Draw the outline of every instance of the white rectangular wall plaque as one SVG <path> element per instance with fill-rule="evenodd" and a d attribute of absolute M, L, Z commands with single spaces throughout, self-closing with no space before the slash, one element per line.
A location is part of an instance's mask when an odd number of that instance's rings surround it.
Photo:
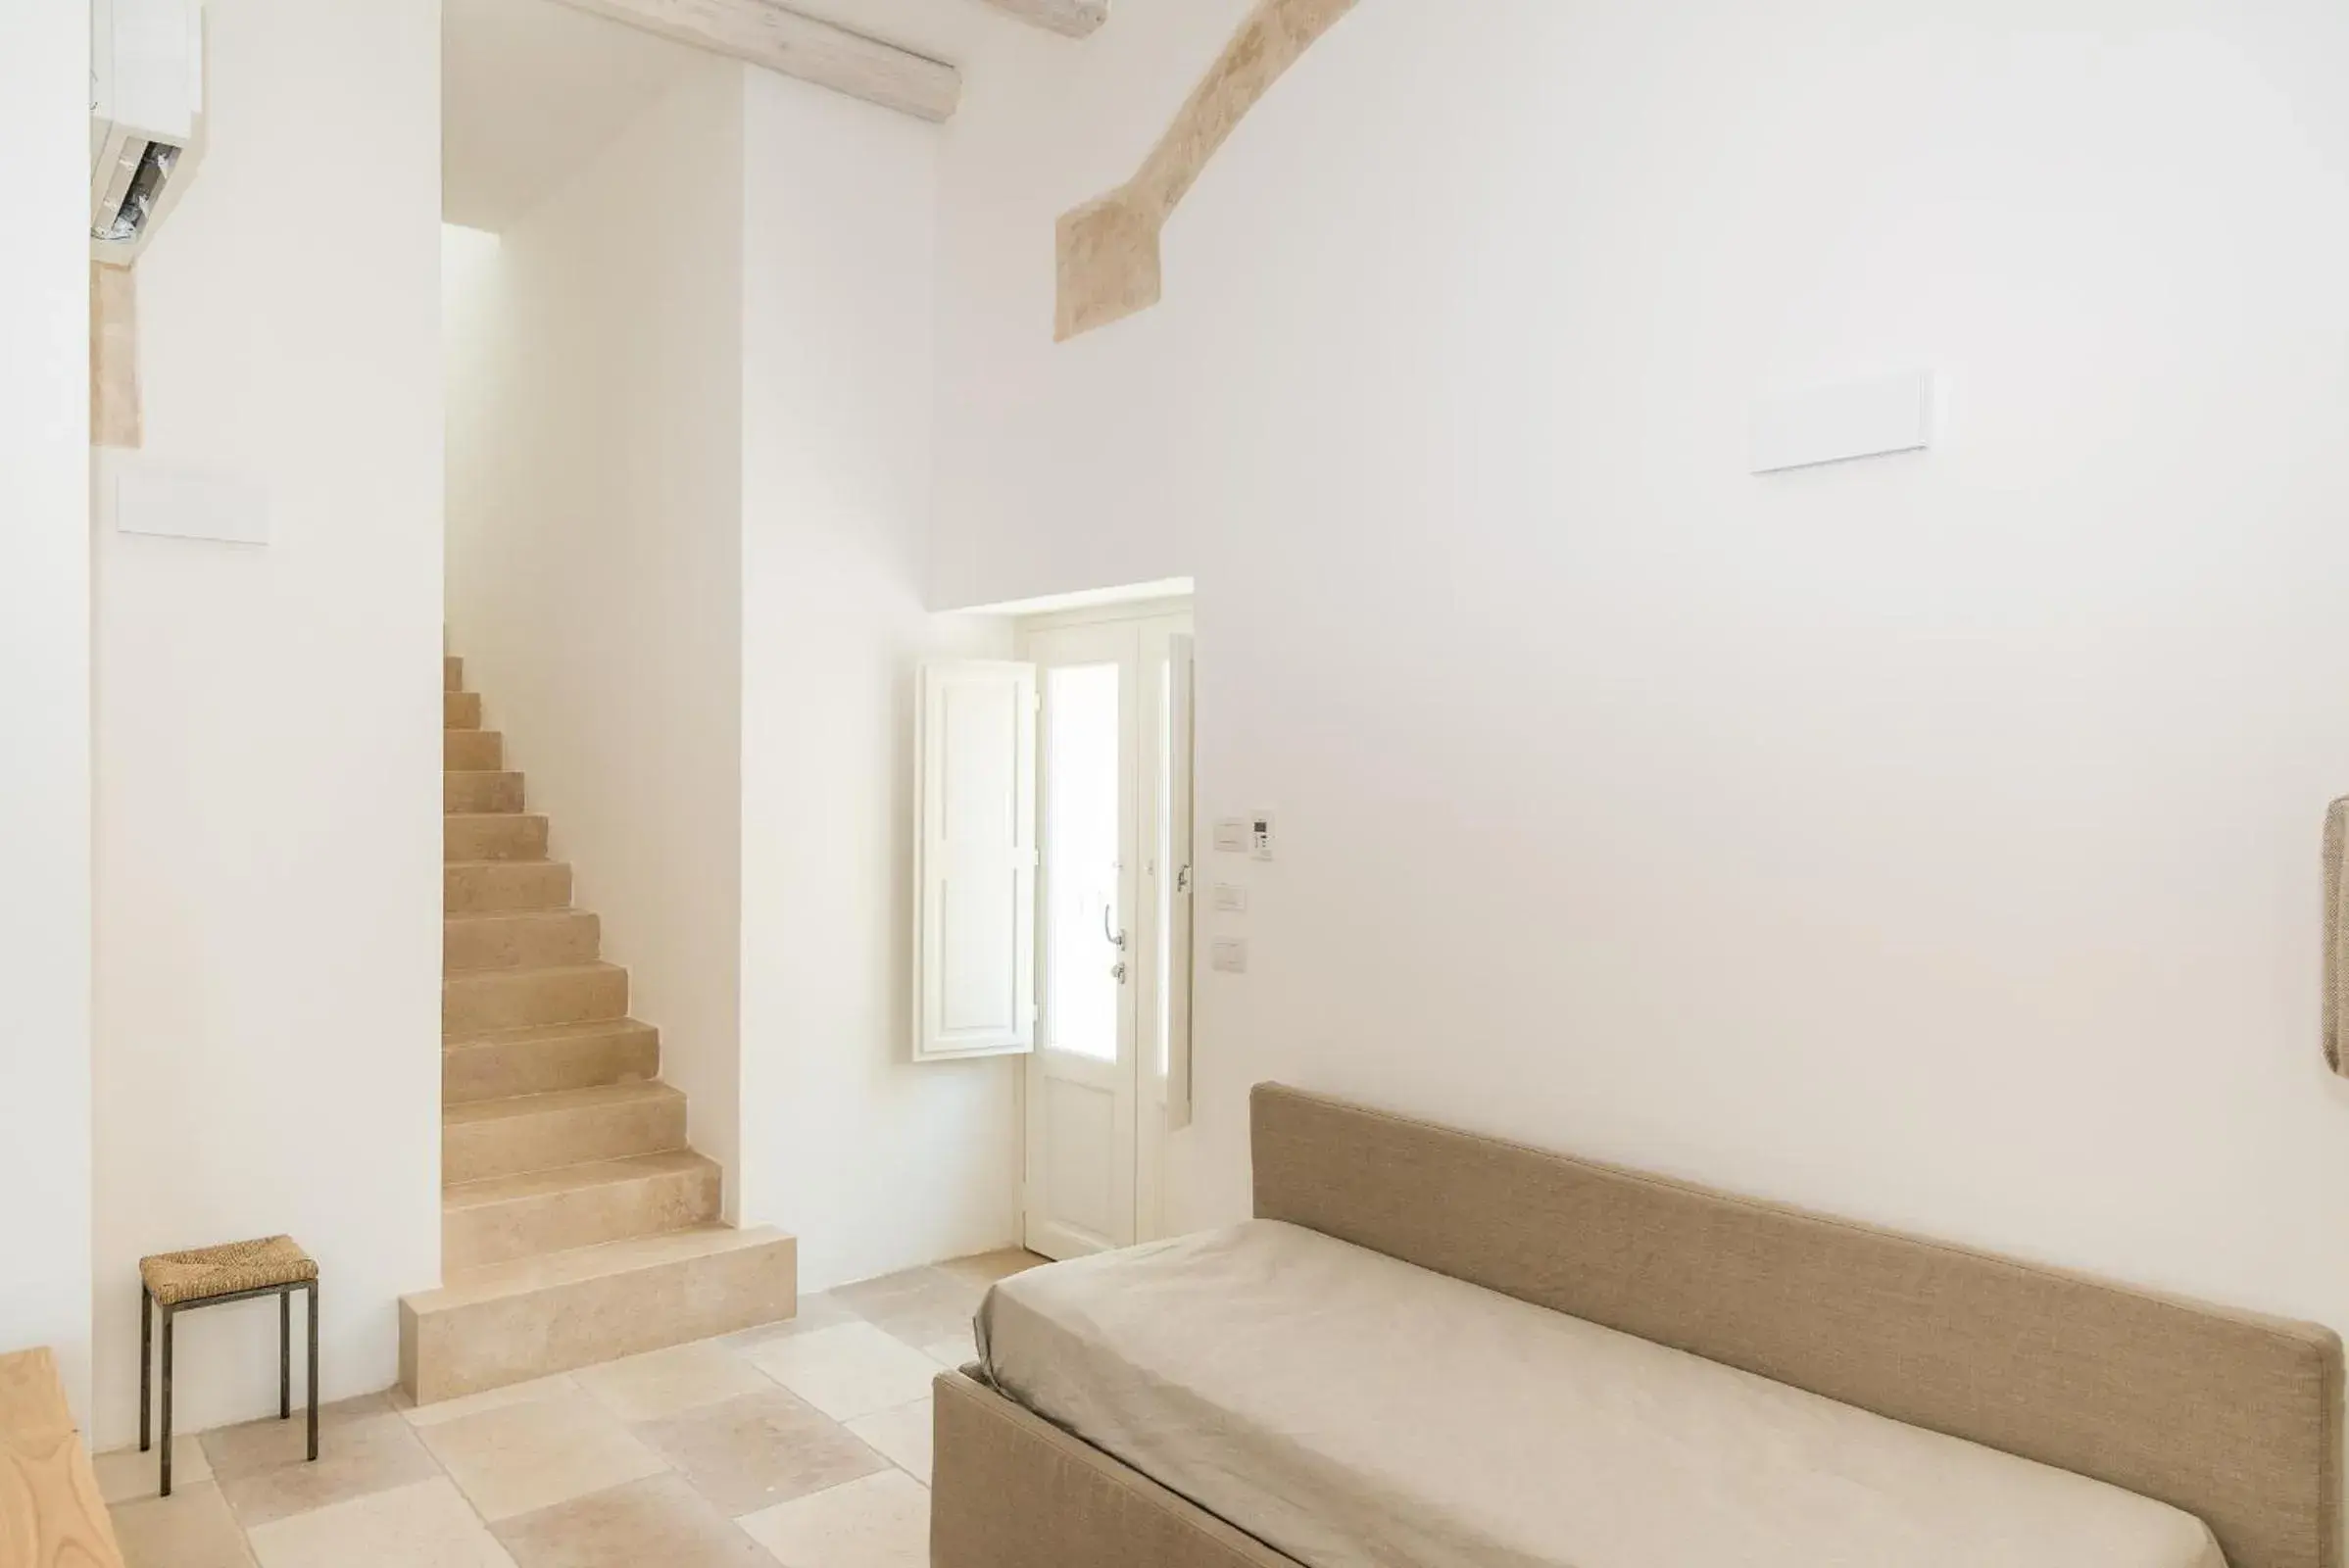
<path fill-rule="evenodd" d="M 1933 375 L 1929 371 L 1916 371 L 1771 395 L 1757 401 L 1752 416 L 1751 471 L 1758 474 L 1927 449 L 1933 444 Z"/>
<path fill-rule="evenodd" d="M 115 527 L 122 532 L 251 545 L 268 544 L 269 535 L 268 495 L 257 485 L 217 475 L 125 458 L 111 464 Z"/>

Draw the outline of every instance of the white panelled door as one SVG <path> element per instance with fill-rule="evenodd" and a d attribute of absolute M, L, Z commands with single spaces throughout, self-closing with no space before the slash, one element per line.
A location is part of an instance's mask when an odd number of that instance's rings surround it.
<path fill-rule="evenodd" d="M 1037 939 L 1038 1028 L 1027 1075 L 1026 1246 L 1047 1256 L 1064 1258 L 1130 1245 L 1156 1230 L 1157 1161 L 1163 1149 L 1170 1016 L 1188 1020 L 1188 1006 L 1173 1006 L 1172 984 L 1188 998 L 1188 942 L 1173 942 L 1174 889 L 1184 880 L 1173 858 L 1174 655 L 1188 646 L 1188 616 L 1125 620 L 1033 632 L 1025 640 L 1040 691 Z M 1187 817 L 1189 757 L 1187 713 L 1179 750 Z M 1184 956 L 1179 983 L 1170 974 L 1178 945 Z M 1180 916 L 1188 936 L 1188 899 Z"/>

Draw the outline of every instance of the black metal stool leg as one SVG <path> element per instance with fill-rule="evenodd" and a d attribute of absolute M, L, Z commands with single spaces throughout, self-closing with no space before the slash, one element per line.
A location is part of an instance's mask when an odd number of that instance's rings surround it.
<path fill-rule="evenodd" d="M 161 1418 L 161 1436 L 162 1447 L 160 1495 L 167 1498 L 171 1494 L 171 1444 L 172 1424 L 174 1315 L 172 1307 L 167 1304 L 162 1307 Z"/>
<path fill-rule="evenodd" d="M 141 1400 L 139 1448 L 142 1453 L 151 1449 L 151 1427 L 153 1338 L 153 1299 L 142 1285 L 141 1296 L 141 1350 L 142 1356 L 140 1386 Z"/>
<path fill-rule="evenodd" d="M 280 1420 L 290 1418 L 290 1377 L 291 1373 L 290 1341 L 291 1289 L 279 1291 L 280 1312 Z"/>
<path fill-rule="evenodd" d="M 308 1351 L 308 1458 L 315 1462 L 318 1454 L 318 1285 L 315 1279 L 307 1283 Z"/>

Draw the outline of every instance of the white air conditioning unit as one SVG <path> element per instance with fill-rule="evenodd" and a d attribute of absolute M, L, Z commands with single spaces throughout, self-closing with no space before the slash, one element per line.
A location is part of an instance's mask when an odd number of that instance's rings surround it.
<path fill-rule="evenodd" d="M 91 0 L 92 255 L 98 262 L 129 266 L 193 174 L 200 148 L 202 106 L 202 0 Z"/>

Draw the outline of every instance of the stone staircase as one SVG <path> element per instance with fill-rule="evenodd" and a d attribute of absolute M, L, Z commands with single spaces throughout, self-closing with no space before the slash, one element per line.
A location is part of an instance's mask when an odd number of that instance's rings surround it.
<path fill-rule="evenodd" d="M 736 1230 L 720 1222 L 721 1170 L 687 1145 L 686 1098 L 659 1080 L 659 1033 L 629 1016 L 627 971 L 601 961 L 598 916 L 571 906 L 571 867 L 549 859 L 548 818 L 526 812 L 522 776 L 504 769 L 502 735 L 482 729 L 480 697 L 463 689 L 461 661 L 444 661 L 446 744 L 443 1097 L 443 1287 L 401 1301 L 401 1378 L 408 1395 L 423 1404 L 789 1317 L 796 1312 L 796 1243 L 775 1230 Z"/>

